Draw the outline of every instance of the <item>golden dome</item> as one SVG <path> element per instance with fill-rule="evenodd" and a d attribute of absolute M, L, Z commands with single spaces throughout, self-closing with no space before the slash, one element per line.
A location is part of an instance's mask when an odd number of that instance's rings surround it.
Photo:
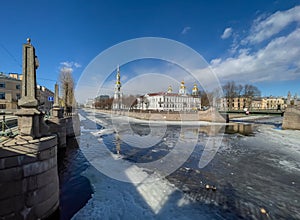
<path fill-rule="evenodd" d="M 197 84 L 194 84 L 193 91 L 198 91 L 198 89 Z"/>

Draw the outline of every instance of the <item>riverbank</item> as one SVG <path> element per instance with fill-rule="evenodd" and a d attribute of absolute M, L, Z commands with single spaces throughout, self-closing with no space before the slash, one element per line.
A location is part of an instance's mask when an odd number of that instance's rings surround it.
<path fill-rule="evenodd" d="M 94 109 L 90 109 L 96 112 L 113 115 L 118 115 L 127 116 L 133 118 L 151 121 L 197 121 L 210 122 L 225 123 L 226 119 L 216 110 L 213 107 L 205 111 L 189 112 L 155 112 L 147 111 L 149 112 L 127 111 L 116 111 L 110 110 Z"/>
<path fill-rule="evenodd" d="M 219 124 L 226 124 L 226 115 L 222 115 L 218 112 L 212 109 L 204 111 L 193 112 L 189 113 L 159 112 L 137 112 L 121 111 L 117 111 L 98 109 L 94 109 L 88 108 L 84 111 L 99 113 L 102 113 L 108 115 L 121 116 L 125 116 L 129 117 L 129 120 L 138 122 L 157 123 L 161 122 L 163 123 L 172 124 L 177 125 L 175 124 L 196 125 L 208 125 L 212 123 Z M 252 114 L 247 115 L 240 113 L 228 113 L 229 123 L 231 119 L 235 122 L 246 120 L 247 121 L 253 121 L 257 120 L 273 118 L 279 116 L 269 115 L 250 115 Z"/>

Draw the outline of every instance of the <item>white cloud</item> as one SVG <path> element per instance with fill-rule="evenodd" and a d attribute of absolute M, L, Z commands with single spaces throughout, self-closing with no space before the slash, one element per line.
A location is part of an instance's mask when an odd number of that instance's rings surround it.
<path fill-rule="evenodd" d="M 261 16 L 254 21 L 252 27 L 249 32 L 235 33 L 230 33 L 233 37 L 233 42 L 229 50 L 232 53 L 226 58 L 219 58 L 217 57 L 211 60 L 210 64 L 212 69 L 217 75 L 221 81 L 232 80 L 246 83 L 251 82 L 281 81 L 290 80 L 300 80 L 300 64 L 299 60 L 300 54 L 300 26 L 289 26 L 293 22 L 300 22 L 300 6 L 297 6 L 291 9 L 266 16 Z M 257 43 L 261 42 L 265 42 L 264 46 L 258 47 Z M 222 37 L 226 37 L 230 31 L 225 32 L 228 28 L 223 33 Z M 280 36 L 275 34 L 286 29 Z"/>
<path fill-rule="evenodd" d="M 228 27 L 230 28 L 226 28 L 223 33 L 221 37 L 222 39 L 226 39 L 230 37 L 232 34 L 232 28 Z"/>
<path fill-rule="evenodd" d="M 60 71 L 64 73 L 72 73 L 73 72 L 73 68 L 65 66 L 64 66 L 60 68 Z"/>
<path fill-rule="evenodd" d="M 71 67 L 72 66 L 72 62 L 64 61 L 65 62 L 61 62 L 60 64 L 65 67 Z"/>
<path fill-rule="evenodd" d="M 71 61 L 72 62 L 68 61 L 63 61 L 65 62 L 61 62 L 60 65 L 60 71 L 63 72 L 67 72 L 71 73 L 75 70 L 74 69 L 80 68 L 82 66 L 79 63 Z"/>
<path fill-rule="evenodd" d="M 188 27 L 184 27 L 181 33 L 182 34 L 184 35 L 188 33 L 191 29 L 191 27 L 187 26 Z"/>
<path fill-rule="evenodd" d="M 74 62 L 74 67 L 78 68 L 82 67 L 80 66 L 82 65 L 76 62 Z"/>
<path fill-rule="evenodd" d="M 300 23 L 300 5 L 285 11 L 279 11 L 267 17 L 260 17 L 254 21 L 251 30 L 251 34 L 245 40 L 251 43 L 259 43 L 270 38 L 271 37 L 277 34 L 284 29 L 290 24 L 294 22 Z"/>
<path fill-rule="evenodd" d="M 255 52 L 250 53 L 249 48 L 244 49 L 240 49 L 237 57 L 230 57 L 223 60 L 219 59 L 215 59 L 211 61 L 212 68 L 221 79 L 228 79 L 249 82 L 265 81 L 292 80 L 300 78 L 300 64 L 299 60 L 300 54 L 300 27 L 288 35 L 283 37 L 279 37 L 272 40 L 263 48 Z"/>
<path fill-rule="evenodd" d="M 223 59 L 218 58 L 216 59 L 211 60 L 210 64 L 214 66 L 220 64 L 222 60 Z"/>

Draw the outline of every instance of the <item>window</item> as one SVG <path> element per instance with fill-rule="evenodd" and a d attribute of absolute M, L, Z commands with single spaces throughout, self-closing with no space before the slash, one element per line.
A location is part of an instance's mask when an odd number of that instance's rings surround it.
<path fill-rule="evenodd" d="M 21 98 L 21 94 L 17 93 L 16 95 L 16 99 L 20 99 Z"/>
<path fill-rule="evenodd" d="M 20 90 L 20 85 L 18 85 L 20 84 L 16 85 L 16 89 Z"/>
<path fill-rule="evenodd" d="M 0 104 L 0 109 L 6 109 L 6 104 Z"/>
<path fill-rule="evenodd" d="M 5 83 L 0 83 L 0 88 L 5 88 Z"/>
<path fill-rule="evenodd" d="M 5 99 L 5 94 L 6 93 L 2 92 L 0 94 L 0 99 Z"/>

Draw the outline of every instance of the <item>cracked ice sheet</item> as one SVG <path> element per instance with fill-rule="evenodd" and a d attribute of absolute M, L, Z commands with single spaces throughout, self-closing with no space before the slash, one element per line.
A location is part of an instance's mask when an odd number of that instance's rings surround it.
<path fill-rule="evenodd" d="M 282 150 L 289 150 L 292 153 L 298 153 L 300 156 L 300 130 L 284 130 L 274 129 L 273 126 L 265 125 L 263 125 L 259 127 L 259 131 L 256 135 L 256 138 L 262 140 L 267 140 L 269 146 L 273 146 L 282 148 Z"/>
<path fill-rule="evenodd" d="M 125 172 L 121 174 L 128 178 L 129 183 L 119 181 L 108 177 L 98 171 L 95 167 L 91 166 L 82 174 L 88 178 L 93 186 L 94 190 L 93 196 L 84 207 L 75 214 L 73 219 L 154 219 L 160 218 L 161 219 L 216 219 L 218 215 L 212 210 L 205 206 L 200 208 L 199 205 L 193 204 L 190 199 L 164 178 L 155 173 L 149 174 L 141 168 L 119 158 L 106 150 L 98 150 L 105 147 L 102 142 L 94 135 L 98 132 L 91 132 L 87 128 L 82 134 L 80 138 L 80 148 L 85 155 L 93 156 L 95 164 L 97 162 L 97 168 L 104 166 L 109 167 L 114 170 L 119 168 L 115 164 L 106 158 L 111 157 L 115 160 L 119 160 L 119 166 L 124 167 Z M 137 183 L 141 179 L 145 180 L 139 183 Z"/>

